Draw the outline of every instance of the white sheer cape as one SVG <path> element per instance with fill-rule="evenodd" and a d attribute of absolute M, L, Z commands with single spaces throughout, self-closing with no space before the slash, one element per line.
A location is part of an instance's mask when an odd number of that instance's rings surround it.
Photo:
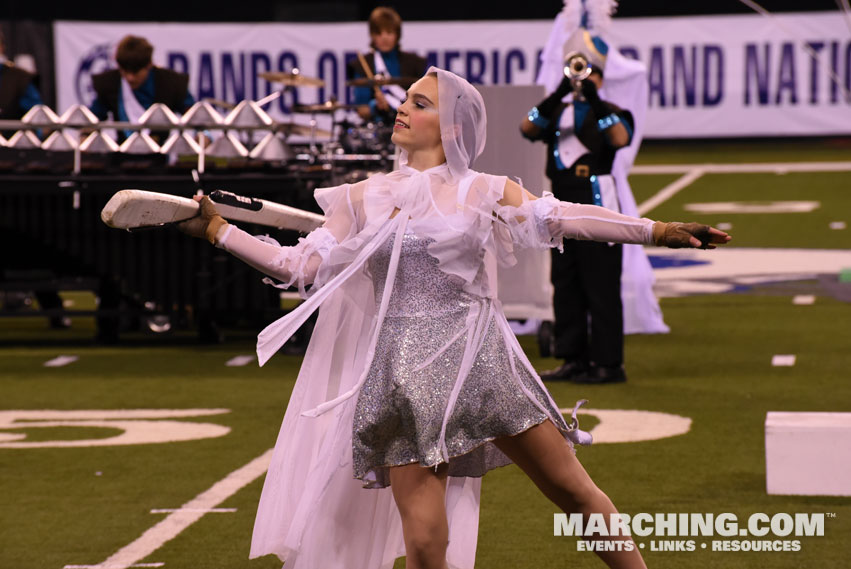
<path fill-rule="evenodd" d="M 307 236 L 296 247 L 278 248 L 261 242 L 234 228 L 220 240 L 222 246 L 265 272 L 302 287 L 313 281 L 304 304 L 267 328 L 258 337 L 258 358 L 264 364 L 319 304 L 323 306 L 286 412 L 258 509 L 250 556 L 276 553 L 291 568 L 386 568 L 404 553 L 400 521 L 390 489 L 364 489 L 352 473 L 352 416 L 360 383 L 370 363 L 398 260 L 398 250 L 391 257 L 384 297 L 376 305 L 372 284 L 364 261 L 392 235 L 410 231 L 436 239 L 428 248 L 443 270 L 482 302 L 471 307 L 470 325 L 480 327 L 483 313 L 498 323 L 514 362 L 536 375 L 507 324 L 496 296 L 496 264 L 514 264 L 516 247 L 558 247 L 562 237 L 647 244 L 651 238 L 651 221 L 626 217 L 602 208 L 560 202 L 551 196 L 523 203 L 520 207 L 501 207 L 506 178 L 468 172 L 458 182 L 445 164 L 422 173 L 405 166 L 391 174 L 374 176 L 364 183 L 317 190 L 316 196 L 327 217 L 326 225 Z M 480 479 L 449 478 L 446 503 L 450 529 L 448 561 L 451 568 L 473 569 L 477 534 Z M 473 346 L 463 359 L 475 357 Z"/>
<path fill-rule="evenodd" d="M 407 153 L 401 153 L 399 170 L 355 184 L 317 190 L 314 196 L 326 214 L 326 223 L 292 247 L 278 248 L 230 226 L 218 244 L 286 285 L 297 284 L 306 300 L 296 310 L 267 327 L 258 337 L 258 358 L 262 366 L 318 307 L 322 308 L 290 399 L 264 485 L 252 539 L 251 557 L 274 553 L 286 562 L 287 569 L 388 569 L 404 551 L 401 522 L 390 488 L 365 489 L 352 473 L 352 420 L 358 392 L 368 370 L 396 276 L 403 233 L 410 231 L 435 240 L 427 248 L 441 269 L 479 301 L 471 303 L 467 320 L 468 340 L 444 417 L 441 439 L 456 396 L 477 352 L 477 344 L 491 321 L 501 331 L 515 377 L 494 380 L 517 381 L 538 407 L 549 414 L 517 377 L 517 365 L 537 376 L 508 325 L 496 295 L 496 266 L 516 263 L 514 247 L 559 247 L 562 237 L 645 244 L 652 241 L 652 221 L 627 217 L 599 207 L 560 202 L 551 196 L 525 201 L 516 207 L 500 206 L 507 179 L 468 170 L 485 145 L 486 117 L 481 95 L 467 82 L 450 72 L 429 68 L 437 78 L 441 137 L 447 163 L 422 172 L 407 167 Z M 449 527 L 447 562 L 452 569 L 474 569 L 481 478 L 448 478 L 446 504 Z M 396 234 L 382 297 L 377 301 L 365 261 L 392 236 Z M 564 434 L 579 444 L 590 442 L 574 426 Z"/>

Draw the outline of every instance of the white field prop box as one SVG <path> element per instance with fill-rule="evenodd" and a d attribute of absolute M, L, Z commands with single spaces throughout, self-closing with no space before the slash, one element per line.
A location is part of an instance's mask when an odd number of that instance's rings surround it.
<path fill-rule="evenodd" d="M 851 496 L 851 413 L 833 412 L 767 412 L 765 425 L 767 493 L 785 495 L 814 495 Z"/>

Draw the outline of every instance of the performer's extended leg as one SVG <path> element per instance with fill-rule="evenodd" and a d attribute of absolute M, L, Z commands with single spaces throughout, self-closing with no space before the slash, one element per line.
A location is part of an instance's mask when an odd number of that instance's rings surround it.
<path fill-rule="evenodd" d="M 596 486 L 573 453 L 568 444 L 552 422 L 547 421 L 515 436 L 496 439 L 493 443 L 524 471 L 547 497 L 566 513 L 582 513 L 585 520 L 591 513 L 602 513 L 608 524 L 610 514 L 618 512 L 608 496 Z M 611 568 L 637 569 L 646 567 L 636 545 L 632 551 L 601 551 L 596 554 Z M 631 540 L 630 536 L 594 537 L 590 539 L 624 541 Z"/>
<path fill-rule="evenodd" d="M 415 462 L 414 464 L 390 468 L 391 487 L 396 504 L 401 516 L 406 552 L 406 569 L 446 569 L 446 552 L 448 545 L 448 525 L 445 507 L 445 494 L 447 475 L 447 464 L 441 464 L 436 473 L 434 468 L 426 468 Z"/>

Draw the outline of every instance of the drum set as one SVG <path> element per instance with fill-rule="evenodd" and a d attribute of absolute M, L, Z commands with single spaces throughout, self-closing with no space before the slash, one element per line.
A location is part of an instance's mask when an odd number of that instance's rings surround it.
<path fill-rule="evenodd" d="M 396 154 L 391 138 L 393 125 L 364 118 L 366 105 L 344 104 L 333 98 L 319 104 L 293 104 L 287 120 L 275 120 L 262 107 L 300 87 L 324 87 L 324 80 L 307 76 L 294 69 L 289 72 L 263 72 L 258 77 L 281 86 L 279 90 L 257 101 L 247 100 L 235 103 L 214 99 L 202 99 L 180 116 L 162 103 L 155 103 L 136 121 L 100 121 L 84 105 L 74 105 L 60 115 L 45 105 L 36 105 L 19 120 L 0 122 L 0 147 L 25 151 L 42 151 L 73 154 L 73 174 L 85 172 L 96 156 L 115 155 L 135 155 L 136 161 L 143 156 L 165 155 L 168 165 L 188 165 L 202 173 L 208 168 L 251 169 L 263 168 L 284 169 L 294 172 L 325 172 L 331 183 L 354 182 L 374 172 L 391 170 Z M 384 85 L 410 86 L 417 78 L 378 76 L 348 80 L 346 86 L 379 89 Z"/>

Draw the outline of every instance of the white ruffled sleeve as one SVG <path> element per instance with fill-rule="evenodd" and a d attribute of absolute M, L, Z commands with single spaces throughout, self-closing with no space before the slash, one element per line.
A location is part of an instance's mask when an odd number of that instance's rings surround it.
<path fill-rule="evenodd" d="M 279 288 L 288 288 L 296 284 L 302 297 L 307 297 L 305 287 L 310 284 L 320 285 L 316 278 L 320 267 L 328 257 L 332 248 L 338 243 L 333 234 L 325 227 L 318 228 L 299 240 L 297 245 L 283 248 L 271 239 L 252 236 L 244 231 L 231 225 L 221 237 L 217 245 L 263 273 L 281 282 L 275 285 Z"/>
<path fill-rule="evenodd" d="M 282 247 L 274 240 L 266 237 L 255 237 L 232 225 L 228 226 L 218 239 L 217 246 L 229 252 L 251 266 L 282 283 L 274 285 L 281 289 L 296 285 L 303 299 L 308 296 L 306 286 L 312 284 L 315 291 L 330 277 L 322 270 L 334 247 L 357 231 L 355 208 L 350 199 L 349 184 L 330 188 L 316 189 L 315 197 L 327 216 L 324 224 L 299 240 L 296 246 Z"/>
<path fill-rule="evenodd" d="M 652 227 L 654 222 L 650 219 L 627 216 L 602 207 L 561 201 L 547 193 L 542 198 L 526 201 L 518 207 L 502 206 L 497 209 L 497 215 L 508 226 L 513 243 L 521 247 L 534 248 L 556 247 L 562 249 L 563 238 L 618 243 L 653 244 Z"/>

